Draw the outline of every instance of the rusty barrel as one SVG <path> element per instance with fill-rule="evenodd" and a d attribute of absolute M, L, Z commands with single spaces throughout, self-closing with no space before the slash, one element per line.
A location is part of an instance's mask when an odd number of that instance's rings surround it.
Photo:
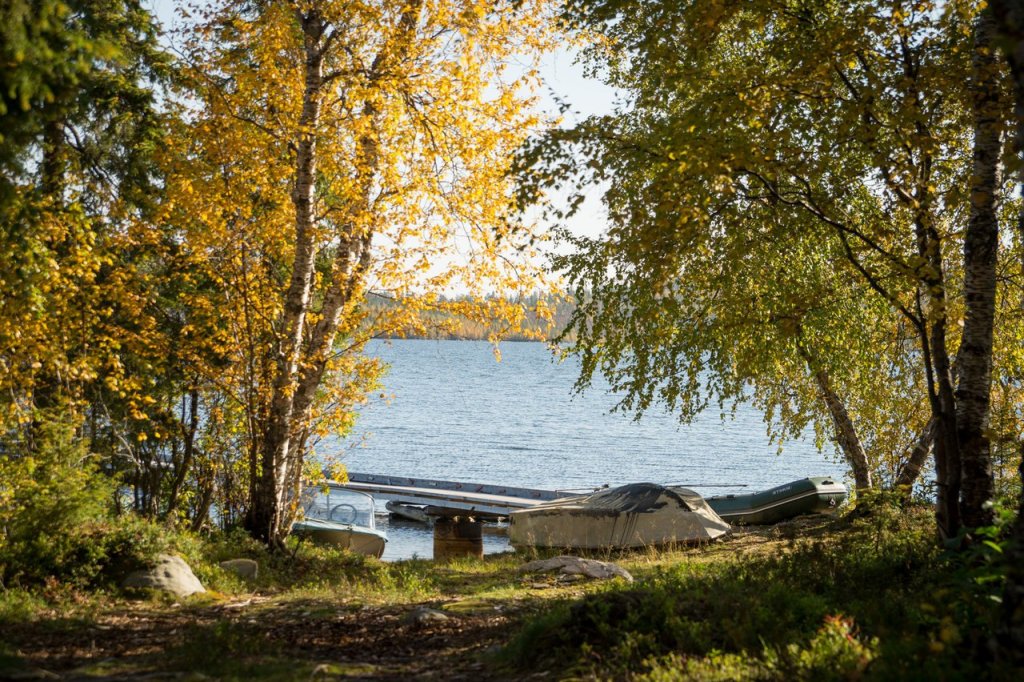
<path fill-rule="evenodd" d="M 471 518 L 457 517 L 449 518 L 441 517 L 436 519 L 434 526 L 434 532 L 433 555 L 435 560 L 442 560 L 453 558 L 470 556 L 479 558 L 483 557 L 482 523 Z"/>

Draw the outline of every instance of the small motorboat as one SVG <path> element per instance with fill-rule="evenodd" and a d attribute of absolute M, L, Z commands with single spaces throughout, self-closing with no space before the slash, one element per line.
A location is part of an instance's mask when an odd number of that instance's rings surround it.
<path fill-rule="evenodd" d="M 292 532 L 302 537 L 307 537 L 316 542 L 337 545 L 356 553 L 380 558 L 387 542 L 387 535 L 375 527 L 375 511 L 373 498 L 367 494 L 330 485 L 326 490 L 316 489 L 305 489 L 302 496 L 304 517 L 292 523 Z"/>
<path fill-rule="evenodd" d="M 425 512 L 424 507 L 415 505 L 405 504 L 393 500 L 387 502 L 385 506 L 388 511 L 395 518 L 427 525 L 432 525 L 431 517 Z"/>
<path fill-rule="evenodd" d="M 648 547 L 712 540 L 729 532 L 729 525 L 711 509 L 700 495 L 686 488 L 663 486 L 651 483 L 636 483 L 593 493 L 545 502 L 510 514 L 509 537 L 513 546 L 555 547 L 577 549 L 614 549 Z"/>
<path fill-rule="evenodd" d="M 832 477 L 812 477 L 799 480 L 755 493 L 715 496 L 706 498 L 707 504 L 722 518 L 732 524 L 745 525 L 756 525 L 771 524 L 804 514 L 826 512 L 836 509 L 847 497 L 847 488 Z"/>

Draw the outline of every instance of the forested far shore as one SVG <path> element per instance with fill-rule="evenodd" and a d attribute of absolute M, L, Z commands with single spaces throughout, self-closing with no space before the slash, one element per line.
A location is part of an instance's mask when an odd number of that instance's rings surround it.
<path fill-rule="evenodd" d="M 564 333 L 575 310 L 575 304 L 565 296 L 552 296 L 533 294 L 517 302 L 522 311 L 523 319 L 514 324 L 502 323 L 485 319 L 477 319 L 446 309 L 447 304 L 464 302 L 461 297 L 441 298 L 436 308 L 420 310 L 415 321 L 402 328 L 381 333 L 377 338 L 391 338 L 526 342 L 551 342 L 561 337 L 561 341 L 572 343 L 575 338 L 575 333 Z M 368 317 L 373 318 L 395 305 L 390 299 L 370 296 L 366 302 Z"/>

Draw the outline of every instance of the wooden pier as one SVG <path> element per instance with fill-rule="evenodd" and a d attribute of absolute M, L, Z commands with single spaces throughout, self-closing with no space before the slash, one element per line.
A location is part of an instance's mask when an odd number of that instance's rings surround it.
<path fill-rule="evenodd" d="M 513 511 L 529 508 L 540 503 L 578 494 L 571 491 L 558 491 L 422 478 L 414 478 L 350 472 L 348 482 L 330 484 L 369 494 L 377 500 L 384 500 L 390 505 L 417 505 L 433 523 L 434 544 L 433 553 L 435 560 L 444 560 L 461 556 L 483 556 L 482 533 L 483 521 L 506 517 Z"/>
<path fill-rule="evenodd" d="M 358 473 L 349 473 L 349 482 L 338 485 L 372 495 L 376 499 L 431 507 L 445 515 L 462 515 L 487 518 L 504 517 L 515 510 L 528 508 L 542 502 L 571 496 L 578 493 L 567 491 L 558 491 L 451 481 Z"/>

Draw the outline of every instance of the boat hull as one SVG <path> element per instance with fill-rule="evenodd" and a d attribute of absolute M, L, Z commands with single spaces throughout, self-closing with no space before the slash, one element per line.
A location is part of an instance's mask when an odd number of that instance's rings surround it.
<path fill-rule="evenodd" d="M 795 481 L 760 492 L 740 495 L 725 495 L 706 498 L 706 502 L 720 516 L 731 524 L 746 525 L 758 525 L 771 524 L 805 514 L 828 512 L 837 508 L 847 497 L 847 491 L 844 485 L 829 477 L 813 477 Z"/>
<path fill-rule="evenodd" d="M 292 532 L 303 537 L 307 537 L 317 543 L 335 545 L 359 554 L 380 558 L 384 551 L 388 539 L 382 532 L 372 529 L 355 526 L 348 526 L 309 518 L 295 522 L 292 527 Z"/>

